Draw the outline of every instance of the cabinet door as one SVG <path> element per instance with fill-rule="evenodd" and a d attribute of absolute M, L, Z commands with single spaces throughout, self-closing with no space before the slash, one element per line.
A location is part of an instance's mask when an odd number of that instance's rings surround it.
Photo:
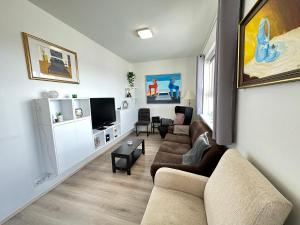
<path fill-rule="evenodd" d="M 75 135 L 76 141 L 76 151 L 79 156 L 84 159 L 85 158 L 92 154 L 94 151 L 93 137 L 92 130 L 91 120 L 87 118 L 87 119 L 76 122 L 76 131 Z"/>
<path fill-rule="evenodd" d="M 136 123 L 138 118 L 137 115 L 137 110 L 133 109 L 129 109 L 127 110 L 123 110 L 120 112 L 121 124 L 121 135 L 122 135 L 134 128 L 135 121 Z"/>
<path fill-rule="evenodd" d="M 54 127 L 55 144 L 58 166 L 58 173 L 63 173 L 64 172 L 85 159 L 87 157 L 92 154 L 93 145 L 92 144 L 92 132 L 91 123 L 89 119 L 85 119 L 87 120 L 82 120 Z"/>

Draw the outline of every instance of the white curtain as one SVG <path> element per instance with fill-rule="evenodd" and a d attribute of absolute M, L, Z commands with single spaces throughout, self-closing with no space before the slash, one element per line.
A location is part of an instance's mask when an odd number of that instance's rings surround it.
<path fill-rule="evenodd" d="M 201 55 L 197 57 L 197 78 L 196 103 L 196 109 L 197 115 L 201 115 L 203 111 L 203 101 L 204 83 L 204 72 L 205 56 L 203 55 Z"/>

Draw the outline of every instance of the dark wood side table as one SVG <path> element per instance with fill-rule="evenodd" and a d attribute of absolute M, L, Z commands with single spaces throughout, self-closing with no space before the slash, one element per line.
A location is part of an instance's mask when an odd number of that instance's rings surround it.
<path fill-rule="evenodd" d="M 132 166 L 139 157 L 141 154 L 145 154 L 145 146 L 144 139 L 132 139 L 132 145 L 127 145 L 127 140 L 123 142 L 123 144 L 111 153 L 112 163 L 112 169 L 113 173 L 116 173 L 116 170 L 126 170 L 128 175 L 131 175 L 131 170 L 130 170 Z M 142 144 L 142 148 L 137 148 Z M 115 158 L 119 158 L 118 162 Z"/>

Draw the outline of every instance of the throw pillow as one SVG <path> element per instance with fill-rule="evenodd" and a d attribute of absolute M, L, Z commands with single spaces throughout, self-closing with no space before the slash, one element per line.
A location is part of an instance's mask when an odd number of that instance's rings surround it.
<path fill-rule="evenodd" d="M 176 113 L 176 115 L 174 121 L 174 125 L 183 125 L 185 117 L 185 115 L 181 113 Z"/>
<path fill-rule="evenodd" d="M 199 136 L 193 145 L 192 149 L 187 152 L 187 153 L 183 155 L 182 163 L 185 165 L 197 165 L 197 164 L 202 158 L 204 151 L 211 147 L 209 143 L 208 134 L 208 132 L 205 132 L 205 133 Z"/>
<path fill-rule="evenodd" d="M 184 135 L 189 135 L 189 126 L 187 125 L 174 125 L 174 129 L 173 133 L 175 134 Z"/>

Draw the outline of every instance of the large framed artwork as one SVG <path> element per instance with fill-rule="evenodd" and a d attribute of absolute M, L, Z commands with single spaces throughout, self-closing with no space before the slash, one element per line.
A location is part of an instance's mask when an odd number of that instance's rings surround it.
<path fill-rule="evenodd" d="M 296 80 L 300 80 L 300 0 L 259 0 L 246 17 L 241 21 L 239 29 L 239 64 L 238 87 L 247 87 L 284 82 Z"/>
<path fill-rule="evenodd" d="M 79 76 L 78 69 L 77 54 L 72 51 L 29 34 L 25 33 L 22 33 L 26 60 L 29 78 L 36 80 L 40 80 L 71 83 L 79 84 Z"/>
<path fill-rule="evenodd" d="M 176 73 L 172 74 L 150 75 L 146 75 L 146 79 L 145 77 L 146 83 L 146 90 L 147 104 L 171 104 L 175 103 L 176 104 L 180 103 L 181 91 L 181 84 L 182 82 L 180 73 Z"/>

